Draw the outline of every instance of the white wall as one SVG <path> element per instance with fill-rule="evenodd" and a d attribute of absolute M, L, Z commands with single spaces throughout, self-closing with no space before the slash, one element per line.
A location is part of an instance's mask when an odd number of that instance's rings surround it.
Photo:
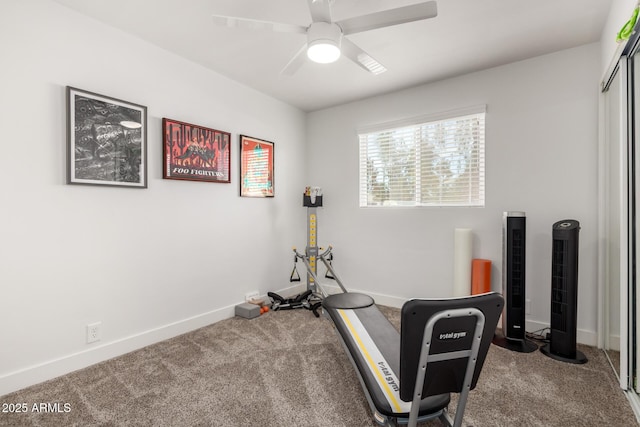
<path fill-rule="evenodd" d="M 304 185 L 305 117 L 302 112 L 140 40 L 46 0 L 3 0 L 0 4 L 0 125 L 2 132 L 2 152 L 0 214 L 0 396 L 5 393 L 164 338 L 233 315 L 233 306 L 242 301 L 246 292 L 258 289 L 262 294 L 289 286 L 290 248 L 304 235 L 304 214 L 297 210 Z M 65 89 L 68 85 L 148 106 L 149 189 L 114 188 L 65 184 L 66 120 Z M 220 184 L 163 180 L 161 162 L 162 139 L 161 122 L 162 116 L 232 132 L 232 184 Z M 275 142 L 275 199 L 239 198 L 238 177 L 238 136 L 240 132 Z M 85 325 L 102 321 L 102 340 L 97 344 L 85 345 Z"/>
<path fill-rule="evenodd" d="M 312 113 L 308 115 L 307 127 L 309 183 L 323 187 L 325 207 L 319 212 L 319 242 L 335 245 L 335 265 L 347 288 L 362 290 L 375 295 L 379 301 L 399 303 L 403 298 L 450 296 L 453 276 L 453 236 L 456 226 L 474 229 L 474 257 L 493 260 L 492 288 L 501 291 L 501 224 L 503 211 L 525 211 L 527 215 L 527 256 L 526 278 L 527 294 L 531 301 L 531 327 L 549 324 L 552 224 L 558 220 L 573 218 L 581 222 L 580 245 L 578 329 L 580 341 L 595 344 L 596 317 L 597 162 L 598 83 L 600 75 L 600 52 L 598 43 L 585 46 Z M 482 208 L 436 208 L 362 209 L 358 207 L 358 143 L 356 130 L 364 126 L 472 106 L 486 103 L 486 206 Z"/>

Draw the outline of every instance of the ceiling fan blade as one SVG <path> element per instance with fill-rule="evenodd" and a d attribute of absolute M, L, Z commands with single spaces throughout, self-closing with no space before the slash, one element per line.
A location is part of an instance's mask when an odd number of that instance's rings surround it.
<path fill-rule="evenodd" d="M 281 74 L 288 76 L 291 76 L 296 73 L 299 68 L 306 62 L 307 57 L 306 53 L 307 49 L 307 44 L 305 43 L 302 47 L 283 69 L 282 68 Z"/>
<path fill-rule="evenodd" d="M 239 28 L 252 30 L 281 32 L 306 34 L 306 28 L 301 26 L 289 24 L 278 23 L 274 22 L 243 18 L 232 17 L 220 15 L 212 15 L 214 24 L 234 28 Z"/>
<path fill-rule="evenodd" d="M 365 52 L 359 47 L 345 37 L 343 37 L 341 44 L 341 53 L 366 70 L 375 75 L 381 74 L 386 71 L 385 67 Z"/>
<path fill-rule="evenodd" d="M 362 16 L 351 18 L 336 22 L 342 29 L 345 35 L 396 25 L 404 23 L 427 19 L 437 16 L 437 5 L 436 1 L 430 1 L 413 5 L 377 12 Z"/>
<path fill-rule="evenodd" d="M 331 11 L 329 1 L 331 0 L 307 0 L 313 22 L 324 22 L 331 23 Z"/>

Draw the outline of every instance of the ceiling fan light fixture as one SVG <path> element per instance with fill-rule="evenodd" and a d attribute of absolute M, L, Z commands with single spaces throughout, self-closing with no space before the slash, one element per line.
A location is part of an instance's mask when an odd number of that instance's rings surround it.
<path fill-rule="evenodd" d="M 341 53 L 339 48 L 334 44 L 330 42 L 326 41 L 318 41 L 313 44 L 308 46 L 307 53 L 308 58 L 317 63 L 325 64 L 335 62 L 339 58 Z"/>
<path fill-rule="evenodd" d="M 318 22 L 312 24 L 309 28 L 307 34 L 308 38 L 307 49 L 307 54 L 308 58 L 315 62 L 325 64 L 335 62 L 340 56 L 340 46 L 342 35 L 342 31 L 338 25 L 322 22 Z"/>

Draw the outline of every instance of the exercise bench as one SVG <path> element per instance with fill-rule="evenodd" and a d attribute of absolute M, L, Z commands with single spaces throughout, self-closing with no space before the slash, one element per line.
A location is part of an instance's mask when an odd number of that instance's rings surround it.
<path fill-rule="evenodd" d="M 324 311 L 332 320 L 348 356 L 355 367 L 362 386 L 377 423 L 383 426 L 396 426 L 403 423 L 413 427 L 420 422 L 438 417 L 446 426 L 461 426 L 469 391 L 475 388 L 504 303 L 503 297 L 495 292 L 467 297 L 443 299 L 415 299 L 404 303 L 401 312 L 401 327 L 400 334 L 375 305 L 372 298 L 364 294 L 347 292 L 327 296 L 322 303 Z M 460 393 L 454 421 L 448 413 L 451 392 Z"/>

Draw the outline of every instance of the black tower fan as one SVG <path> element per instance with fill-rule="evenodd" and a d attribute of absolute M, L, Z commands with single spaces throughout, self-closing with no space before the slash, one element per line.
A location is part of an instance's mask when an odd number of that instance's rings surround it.
<path fill-rule="evenodd" d="M 537 350 L 537 345 L 526 339 L 525 308 L 526 295 L 525 290 L 526 221 L 525 212 L 504 212 L 503 217 L 503 252 L 502 273 L 503 295 L 505 302 L 502 317 L 502 328 L 503 336 L 495 335 L 492 343 L 514 351 L 529 353 Z"/>
<path fill-rule="evenodd" d="M 579 235 L 580 225 L 577 220 L 565 220 L 554 223 L 553 228 L 551 302 L 550 342 L 541 348 L 542 353 L 554 359 L 570 363 L 579 364 L 586 363 L 587 359 L 582 352 L 576 350 L 577 316 L 578 266 Z"/>

